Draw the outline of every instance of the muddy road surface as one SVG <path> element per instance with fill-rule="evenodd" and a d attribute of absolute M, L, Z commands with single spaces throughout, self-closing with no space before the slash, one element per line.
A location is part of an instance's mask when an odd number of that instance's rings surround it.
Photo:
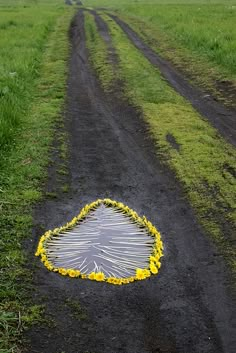
<path fill-rule="evenodd" d="M 28 344 L 27 353 L 207 353 L 235 353 L 236 328 L 233 324 L 234 310 L 233 301 L 229 288 L 229 277 L 224 262 L 199 226 L 189 204 L 185 199 L 184 195 L 174 176 L 157 158 L 154 146 L 141 115 L 121 97 L 120 88 L 112 94 L 104 93 L 89 63 L 85 40 L 83 11 L 79 11 L 72 24 L 70 33 L 72 48 L 69 71 L 66 113 L 65 119 L 70 148 L 68 184 L 69 188 L 68 193 L 60 193 L 58 198 L 48 199 L 38 205 L 35 211 L 35 227 L 33 236 L 34 242 L 29 248 L 29 255 L 35 268 L 34 279 L 34 301 L 44 304 L 48 324 L 39 325 L 27 333 Z M 122 201 L 141 215 L 146 215 L 161 232 L 165 247 L 165 254 L 159 275 L 146 280 L 120 286 L 86 280 L 66 278 L 54 273 L 48 272 L 33 254 L 43 229 L 52 229 L 70 220 L 85 204 L 104 197 Z M 57 185 L 54 166 L 49 168 L 48 191 L 55 191 Z M 106 31 L 106 26 L 100 26 L 102 31 Z"/>

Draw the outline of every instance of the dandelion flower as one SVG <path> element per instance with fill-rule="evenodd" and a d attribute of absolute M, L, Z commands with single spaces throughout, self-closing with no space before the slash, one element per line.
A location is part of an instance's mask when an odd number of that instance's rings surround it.
<path fill-rule="evenodd" d="M 48 259 L 47 258 L 46 255 L 42 255 L 41 257 L 41 261 L 44 262 Z"/>
<path fill-rule="evenodd" d="M 95 272 L 93 272 L 89 274 L 88 278 L 91 280 L 95 280 L 96 276 Z"/>
<path fill-rule="evenodd" d="M 137 269 L 136 272 L 136 279 L 139 280 L 145 279 L 144 270 L 140 269 Z"/>
<path fill-rule="evenodd" d="M 154 263 L 151 263 L 150 266 L 150 270 L 152 274 L 157 274 L 158 272 L 158 270 Z"/>
<path fill-rule="evenodd" d="M 96 281 L 104 281 L 105 280 L 105 276 L 103 272 L 100 272 L 96 273 L 95 277 Z"/>
<path fill-rule="evenodd" d="M 73 278 L 74 277 L 76 277 L 76 271 L 72 269 L 68 270 L 68 272 L 69 276 Z"/>
<path fill-rule="evenodd" d="M 154 264 L 157 260 L 155 256 L 150 256 L 149 259 L 150 257 L 150 262 L 154 262 Z"/>
<path fill-rule="evenodd" d="M 151 274 L 149 270 L 147 269 L 144 270 L 144 275 L 146 278 L 151 276 Z"/>
<path fill-rule="evenodd" d="M 117 285 L 121 284 L 118 282 L 121 281 L 117 278 L 114 278 L 113 284 Z"/>
<path fill-rule="evenodd" d="M 69 271 L 63 268 L 60 268 L 58 271 L 60 274 L 64 276 L 67 275 L 68 272 Z"/>
<path fill-rule="evenodd" d="M 122 282 L 124 284 L 128 284 L 129 283 L 129 279 L 123 279 Z"/>
<path fill-rule="evenodd" d="M 107 281 L 108 283 L 112 283 L 113 284 L 115 279 L 112 277 L 108 278 Z"/>

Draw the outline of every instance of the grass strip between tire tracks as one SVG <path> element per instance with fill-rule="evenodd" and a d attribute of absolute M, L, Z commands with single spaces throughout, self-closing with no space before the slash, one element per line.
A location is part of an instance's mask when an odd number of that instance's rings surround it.
<path fill-rule="evenodd" d="M 14 141 L 14 148 L 2 154 L 0 178 L 0 205 L 1 213 L 0 220 L 1 236 L 0 245 L 1 249 L 0 256 L 0 263 L 1 267 L 0 278 L 0 353 L 19 352 L 19 343 L 21 330 L 40 320 L 42 308 L 31 303 L 30 298 L 32 271 L 25 267 L 27 260 L 22 248 L 22 243 L 25 238 L 30 236 L 32 227 L 32 205 L 42 197 L 40 188 L 42 180 L 46 175 L 46 168 L 49 161 L 49 148 L 53 140 L 55 122 L 61 120 L 61 111 L 65 95 L 66 67 L 69 52 L 68 37 L 68 29 L 74 11 L 73 8 L 64 8 L 64 12 L 59 12 L 54 29 L 49 35 L 43 54 L 39 72 L 39 76 L 36 82 L 31 108 L 26 111 L 21 123 L 22 127 Z"/>
<path fill-rule="evenodd" d="M 212 237 L 234 272 L 236 268 L 235 257 L 235 250 L 233 246 L 236 216 L 235 209 L 235 198 L 236 188 L 235 173 L 236 169 L 234 148 L 225 142 L 208 122 L 202 119 L 186 100 L 175 92 L 162 78 L 160 72 L 149 63 L 144 57 L 130 42 L 118 25 L 107 15 L 102 14 L 102 18 L 107 22 L 113 42 L 120 60 L 114 79 L 123 79 L 125 86 L 125 94 L 134 105 L 141 109 L 147 122 L 156 145 L 159 157 L 169 165 L 181 182 L 201 224 Z M 104 66 L 101 72 L 115 72 L 105 59 L 98 55 L 94 56 L 93 51 L 89 54 L 93 55 L 92 62 L 96 62 L 95 68 Z M 101 37 L 94 37 L 86 30 L 87 35 L 88 47 L 96 46 L 97 50 L 103 46 Z M 86 29 L 91 18 L 86 13 Z M 101 81 L 104 76 L 100 75 Z"/>
<path fill-rule="evenodd" d="M 111 89 L 114 76 L 112 70 L 107 70 L 107 66 L 109 66 L 109 56 L 105 42 L 101 39 L 99 34 L 97 28 L 93 15 L 87 12 L 85 13 L 86 21 L 86 28 L 87 46 L 91 54 L 90 59 L 91 63 L 95 69 L 100 79 L 101 83 L 103 87 L 107 91 Z"/>

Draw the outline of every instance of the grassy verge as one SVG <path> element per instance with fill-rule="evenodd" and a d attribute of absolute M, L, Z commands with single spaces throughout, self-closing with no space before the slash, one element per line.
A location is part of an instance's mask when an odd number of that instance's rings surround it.
<path fill-rule="evenodd" d="M 11 2 L 8 2 L 8 7 L 0 7 L 0 45 L 1 49 L 0 54 L 0 146 L 0 152 L 7 149 L 14 141 L 14 137 L 17 133 L 17 129 L 21 128 L 22 123 L 25 114 L 32 99 L 32 92 L 34 89 L 36 80 L 39 75 L 39 66 L 41 62 L 43 49 L 48 36 L 54 25 L 57 17 L 63 12 L 63 7 L 59 6 L 59 0 L 54 0 L 50 6 L 46 6 L 41 3 L 41 0 L 37 6 L 28 6 L 32 3 L 24 1 L 25 5 L 11 6 Z"/>
<path fill-rule="evenodd" d="M 130 42 L 120 28 L 108 16 L 102 15 L 109 26 L 113 42 L 120 60 L 116 78 L 122 78 L 125 83 L 126 93 L 132 103 L 142 109 L 145 118 L 149 125 L 151 133 L 156 144 L 158 154 L 174 171 L 181 182 L 192 205 L 201 223 L 214 240 L 234 270 L 236 270 L 234 241 L 236 215 L 235 210 L 235 193 L 236 188 L 235 175 L 236 168 L 235 157 L 235 150 L 220 137 L 217 132 L 208 122 L 203 120 L 195 110 L 162 79 L 160 72 L 150 64 Z M 99 64 L 106 66 L 106 70 L 112 72 L 112 68 L 104 61 Z M 100 41 L 103 39 L 95 37 Z"/>
<path fill-rule="evenodd" d="M 177 69 L 194 84 L 202 88 L 203 91 L 211 93 L 218 100 L 229 106 L 235 107 L 236 91 L 236 76 L 235 72 L 236 64 L 235 60 L 236 54 L 236 38 L 229 41 L 233 43 L 231 46 L 227 45 L 227 40 L 225 39 L 225 46 L 218 43 L 215 37 L 211 41 L 198 35 L 198 31 L 187 36 L 187 27 L 183 32 L 179 33 L 178 37 L 174 36 L 175 27 L 173 26 L 172 31 L 167 31 L 168 25 L 165 21 L 165 17 L 162 18 L 163 24 L 158 23 L 158 17 L 154 23 L 145 18 L 138 18 L 131 15 L 127 15 L 122 12 L 118 15 L 129 24 L 152 49 L 164 58 L 173 63 Z M 188 42 L 195 43 L 195 46 L 187 45 L 187 40 L 179 40 L 188 36 Z M 215 23 L 211 24 L 211 30 L 207 35 L 209 39 L 212 33 Z M 225 38 L 227 38 L 227 33 L 223 27 L 220 31 L 226 33 Z M 224 39 L 220 38 L 219 42 L 224 43 Z M 207 12 L 209 17 L 210 7 Z M 233 36 L 229 34 L 228 35 L 230 39 Z M 235 12 L 235 21 L 236 19 L 236 10 Z M 230 34 L 230 25 L 228 31 Z M 202 20 L 198 20 L 200 24 Z M 220 22 L 220 15 L 218 19 Z M 222 47 L 222 50 L 218 49 Z"/>
<path fill-rule="evenodd" d="M 93 0 L 86 0 L 86 4 L 93 4 L 93 6 L 105 6 L 119 12 L 119 16 L 125 20 L 144 40 L 149 45 L 159 54 L 170 61 L 192 81 L 224 102 L 229 105 L 235 105 L 236 93 L 236 32 L 235 28 L 236 16 L 236 10 L 235 3 L 222 1 L 216 2 L 210 4 L 205 1 L 168 1 L 164 2 L 159 0 L 143 1 L 122 1 L 121 3 L 113 0 L 109 2 L 102 0 L 95 4 Z"/>
<path fill-rule="evenodd" d="M 140 5 L 128 7 L 124 9 L 127 13 L 131 14 L 155 27 L 169 35 L 176 42 L 180 45 L 201 57 L 202 56 L 206 58 L 211 62 L 216 65 L 230 77 L 236 78 L 236 60 L 235 56 L 236 48 L 236 31 L 234 26 L 236 19 L 236 12 L 234 6 L 222 4 L 212 5 L 201 4 L 196 6 L 191 4 L 185 5 L 169 5 L 163 6 L 146 4 L 146 6 Z"/>
<path fill-rule="evenodd" d="M 50 12 L 54 12 L 50 27 L 41 33 L 41 24 L 37 16 L 39 8 L 29 10 L 32 14 L 31 21 L 36 20 L 41 39 L 38 43 L 38 38 L 30 25 L 27 30 L 20 32 L 22 36 L 19 42 L 27 40 L 31 33 L 32 54 L 34 58 L 30 61 L 22 54 L 21 61 L 19 56 L 22 50 L 21 43 L 17 43 L 13 38 L 12 46 L 16 47 L 14 52 L 17 76 L 16 88 L 12 82 L 17 101 L 14 106 L 15 116 L 19 123 L 11 138 L 11 148 L 5 148 L 1 150 L 0 173 L 0 226 L 1 230 L 0 251 L 0 349 L 0 353 L 19 352 L 18 347 L 21 330 L 40 319 L 41 307 L 30 304 L 30 285 L 32 272 L 25 267 L 27 260 L 22 249 L 22 241 L 31 234 L 32 222 L 32 205 L 41 198 L 40 183 L 46 175 L 46 168 L 49 156 L 49 147 L 52 141 L 54 123 L 60 119 L 60 112 L 64 100 L 66 76 L 66 63 L 69 51 L 67 33 L 72 15 L 73 9 L 62 7 L 52 9 L 47 6 L 40 20 L 46 19 Z M 21 16 L 19 8 L 10 8 L 12 12 L 18 12 L 18 22 Z M 18 108 L 18 101 L 21 97 L 24 91 L 21 104 Z M 38 59 L 32 70 L 31 69 L 37 55 Z M 17 28 L 11 35 L 17 37 Z M 6 60 L 7 71 L 12 70 L 12 66 L 8 68 Z M 21 49 L 17 55 L 17 47 Z M 10 58 L 11 45 L 9 54 Z"/>
<path fill-rule="evenodd" d="M 86 41 L 86 45 L 91 54 L 90 59 L 92 64 L 99 76 L 102 84 L 104 88 L 108 90 L 111 89 L 113 77 L 113 73 L 112 70 L 107 71 L 105 66 L 109 65 L 109 60 L 108 49 L 106 43 L 99 38 L 99 34 L 97 30 L 96 24 L 95 24 L 93 15 L 85 11 L 85 23 Z"/>

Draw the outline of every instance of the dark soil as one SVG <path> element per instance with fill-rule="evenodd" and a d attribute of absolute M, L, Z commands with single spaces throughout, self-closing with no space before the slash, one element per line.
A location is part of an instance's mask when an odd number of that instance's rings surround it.
<path fill-rule="evenodd" d="M 227 96 L 226 98 L 232 102 L 234 102 L 234 107 L 236 104 L 236 86 L 234 82 L 233 81 L 225 80 L 216 80 L 215 84 L 216 88 L 220 91 L 223 96 L 224 96 L 226 92 Z"/>
<path fill-rule="evenodd" d="M 166 136 L 166 139 L 174 149 L 178 151 L 180 150 L 180 146 L 177 142 L 175 138 L 172 134 L 168 133 Z"/>
<path fill-rule="evenodd" d="M 117 98 L 116 94 L 105 94 L 90 67 L 85 42 L 83 15 L 81 10 L 72 22 L 71 33 L 72 52 L 69 67 L 69 72 L 66 123 L 70 141 L 69 177 L 70 191 L 60 195 L 61 199 L 48 199 L 37 207 L 35 213 L 35 227 L 33 235 L 33 245 L 29 244 L 29 257 L 35 267 L 34 280 L 34 300 L 39 303 L 43 302 L 51 325 L 34 327 L 27 335 L 29 342 L 27 352 L 32 353 L 202 353 L 236 353 L 236 326 L 232 323 L 235 316 L 235 307 L 229 289 L 229 276 L 223 260 L 199 227 L 192 211 L 172 173 L 158 161 L 153 143 L 150 138 L 141 115 L 128 103 Z M 85 280 L 65 278 L 57 274 L 48 272 L 33 255 L 43 228 L 50 229 L 63 224 L 76 215 L 84 204 L 105 196 L 122 201 L 141 215 L 145 214 L 159 229 L 162 235 L 165 247 L 165 254 L 160 274 L 149 279 L 122 286 L 117 286 Z M 49 170 L 49 178 L 53 173 L 53 165 Z"/>
<path fill-rule="evenodd" d="M 73 4 L 71 0 L 65 0 L 65 4 L 68 5 L 72 5 Z"/>
<path fill-rule="evenodd" d="M 131 29 L 129 25 L 115 15 L 109 14 L 110 17 L 116 21 L 116 22 L 122 29 L 130 40 L 142 53 L 150 62 L 154 66 L 158 67 L 164 77 L 174 89 L 189 101 L 192 105 L 200 114 L 204 118 L 208 119 L 209 121 L 227 141 L 236 146 L 236 111 L 232 109 L 231 110 L 225 107 L 220 103 L 217 102 L 211 95 L 203 93 L 200 89 L 191 85 L 184 76 L 173 67 L 169 62 L 162 58 L 149 47 L 138 35 L 138 34 Z"/>

